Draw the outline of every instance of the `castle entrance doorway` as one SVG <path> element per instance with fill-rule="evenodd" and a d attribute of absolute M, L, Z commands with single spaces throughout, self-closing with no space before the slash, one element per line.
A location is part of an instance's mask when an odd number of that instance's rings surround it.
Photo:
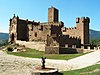
<path fill-rule="evenodd" d="M 14 33 L 12 33 L 11 36 L 11 41 L 13 44 L 14 40 Z"/>

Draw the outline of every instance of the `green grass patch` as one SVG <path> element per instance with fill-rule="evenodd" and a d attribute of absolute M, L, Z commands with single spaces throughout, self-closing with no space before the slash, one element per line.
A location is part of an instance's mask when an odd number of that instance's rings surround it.
<path fill-rule="evenodd" d="M 82 69 L 77 70 L 67 71 L 62 72 L 63 74 L 64 75 L 100 75 L 100 64 L 95 64 L 97 65 L 93 65 Z"/>
<path fill-rule="evenodd" d="M 96 45 L 100 45 L 100 38 L 93 38 L 95 39 L 91 39 L 90 42 L 91 44 Z"/>
<path fill-rule="evenodd" d="M 10 54 L 18 56 L 26 57 L 37 58 L 41 58 L 39 57 L 43 56 L 44 52 L 31 49 L 28 48 L 27 47 L 25 52 L 13 52 L 7 51 L 8 54 Z"/>
<path fill-rule="evenodd" d="M 26 52 L 6 52 L 9 54 L 13 54 L 13 55 L 25 57 L 36 58 L 46 57 L 48 59 L 54 59 L 67 60 L 80 56 L 85 54 L 46 54 L 42 51 L 35 50 L 28 48 L 26 48 Z"/>

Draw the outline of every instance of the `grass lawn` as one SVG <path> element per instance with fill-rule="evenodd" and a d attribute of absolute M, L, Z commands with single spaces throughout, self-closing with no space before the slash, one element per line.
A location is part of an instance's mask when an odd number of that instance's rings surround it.
<path fill-rule="evenodd" d="M 82 69 L 77 70 L 67 71 L 62 72 L 63 74 L 64 75 L 100 75 L 100 64 L 95 64 L 97 65 L 93 65 Z"/>
<path fill-rule="evenodd" d="M 45 54 L 44 52 L 35 50 L 28 48 L 26 48 L 26 52 L 6 52 L 9 54 L 13 54 L 13 55 L 26 57 L 37 58 L 46 57 L 48 59 L 57 59 L 66 60 L 74 58 L 85 54 Z"/>

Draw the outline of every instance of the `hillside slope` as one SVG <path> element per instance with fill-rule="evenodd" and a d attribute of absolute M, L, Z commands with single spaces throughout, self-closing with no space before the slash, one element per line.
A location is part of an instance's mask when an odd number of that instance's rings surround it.
<path fill-rule="evenodd" d="M 7 33 L 0 33 L 0 40 L 3 39 L 8 39 L 9 38 L 9 34 Z"/>
<path fill-rule="evenodd" d="M 0 33 L 0 46 L 4 45 L 8 42 L 9 34 L 7 33 Z"/>
<path fill-rule="evenodd" d="M 90 37 L 91 39 L 95 39 L 100 38 L 100 31 L 98 31 L 90 29 L 89 31 L 90 33 Z"/>

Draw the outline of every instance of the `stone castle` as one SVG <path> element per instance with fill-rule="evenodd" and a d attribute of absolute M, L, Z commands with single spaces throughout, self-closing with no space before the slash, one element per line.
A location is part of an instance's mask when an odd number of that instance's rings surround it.
<path fill-rule="evenodd" d="M 86 45 L 90 44 L 89 43 L 89 27 L 90 19 L 88 17 L 76 18 L 76 27 L 70 28 L 68 28 L 64 27 L 64 23 L 61 21 L 59 21 L 59 10 L 54 7 L 50 7 L 49 9 L 48 7 L 48 22 L 40 23 L 41 22 L 29 21 L 28 19 L 24 20 L 19 18 L 19 17 L 14 15 L 12 19 L 10 19 L 9 32 L 9 41 L 12 42 L 16 42 L 16 40 L 27 41 L 33 41 L 37 42 L 39 41 L 46 42 L 45 45 L 45 52 L 48 53 L 56 52 L 60 53 L 60 50 L 63 50 L 60 48 L 81 48 L 81 46 Z M 62 51 L 61 51 L 62 54 L 64 52 Z"/>

